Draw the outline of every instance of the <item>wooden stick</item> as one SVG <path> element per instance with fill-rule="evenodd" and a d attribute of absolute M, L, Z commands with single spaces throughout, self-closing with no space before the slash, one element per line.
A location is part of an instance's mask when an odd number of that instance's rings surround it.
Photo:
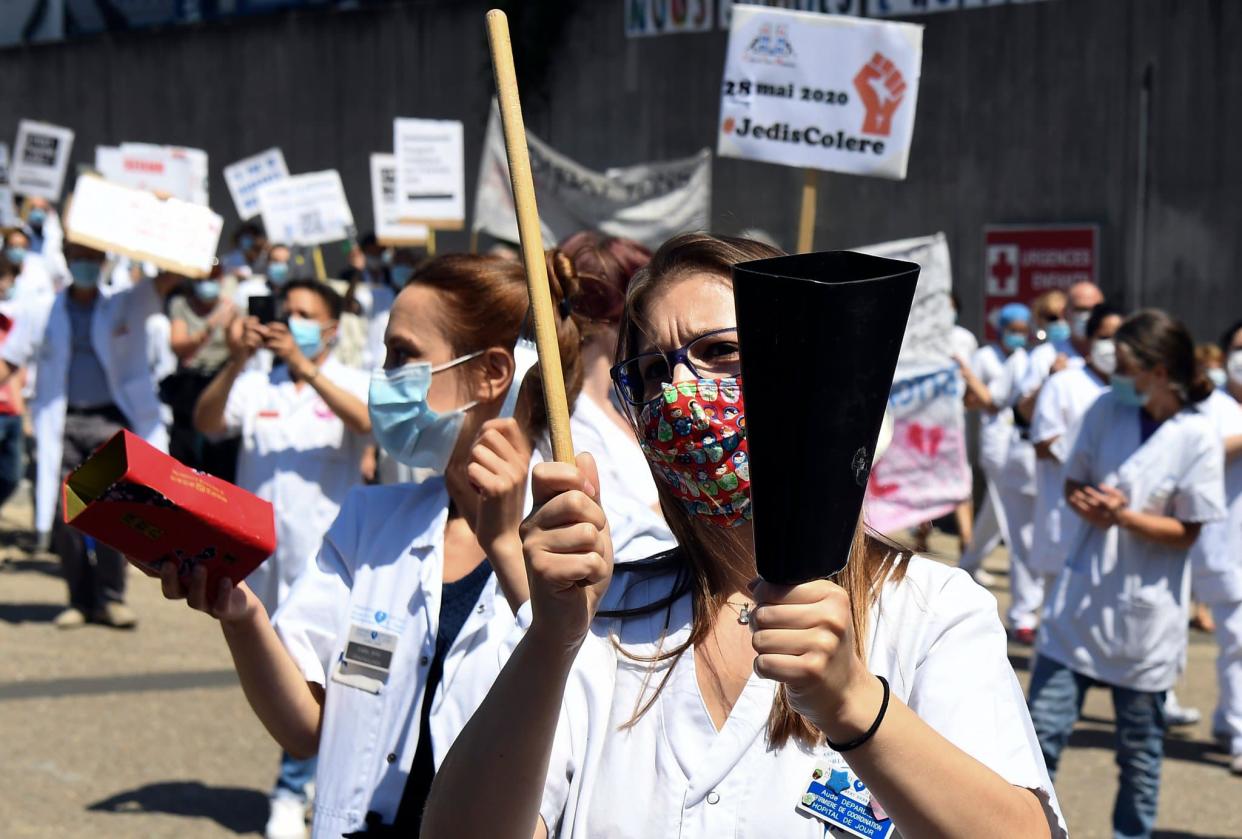
<path fill-rule="evenodd" d="M 436 238 L 434 229 L 429 229 L 425 243 L 425 247 L 428 258 L 434 258 L 436 255 Z"/>
<path fill-rule="evenodd" d="M 321 247 L 320 245 L 315 245 L 312 251 L 312 255 L 316 276 L 319 281 L 325 281 L 327 278 Z"/>
<path fill-rule="evenodd" d="M 818 170 L 807 168 L 804 171 L 797 243 L 797 253 L 808 253 L 813 249 L 814 231 L 817 203 L 818 185 Z"/>
<path fill-rule="evenodd" d="M 546 263 L 511 46 L 507 17 L 503 11 L 494 9 L 487 13 L 486 22 L 510 173 L 522 252 L 527 278 L 533 324 L 541 372 L 554 458 L 557 462 L 575 463 L 569 424 L 569 415 L 557 336 L 556 319 L 546 271 Z"/>

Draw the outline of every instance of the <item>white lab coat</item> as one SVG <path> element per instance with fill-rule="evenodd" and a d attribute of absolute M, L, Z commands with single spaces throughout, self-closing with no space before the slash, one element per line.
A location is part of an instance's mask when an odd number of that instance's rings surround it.
<path fill-rule="evenodd" d="M 162 451 L 167 451 L 168 437 L 163 421 L 149 360 L 146 319 L 160 310 L 161 300 L 152 282 L 101 286 L 93 314 L 91 339 L 115 403 L 124 414 L 131 431 Z M 0 353 L 4 360 L 17 368 L 35 360 L 39 373 L 32 408 L 36 439 L 37 466 L 36 481 L 36 527 L 39 533 L 50 533 L 58 502 L 67 399 L 66 393 L 71 353 L 70 319 L 66 289 L 56 296 L 44 319 L 25 309 Z"/>
<path fill-rule="evenodd" d="M 1226 462 L 1224 474 L 1227 516 L 1224 520 L 1205 524 L 1190 554 L 1192 573 L 1192 590 L 1198 600 L 1210 605 L 1242 602 L 1242 456 Z M 1221 439 L 1242 434 L 1242 406 L 1227 393 L 1217 389 L 1202 404 L 1202 409 L 1214 425 Z"/>
<path fill-rule="evenodd" d="M 355 289 L 355 298 L 361 310 L 361 316 L 366 324 L 366 337 L 363 343 L 361 365 L 362 369 L 371 370 L 383 365 L 386 355 L 384 337 L 391 309 L 395 301 L 396 293 L 391 286 L 381 282 L 365 282 L 359 282 Z"/>
<path fill-rule="evenodd" d="M 969 361 L 979 348 L 978 340 L 973 333 L 964 327 L 954 324 L 950 336 L 950 342 L 951 354 Z"/>
<path fill-rule="evenodd" d="M 1055 459 L 1038 459 L 1035 464 L 1037 490 L 1034 512 L 1035 525 L 1032 545 L 1031 566 L 1035 572 L 1045 577 L 1052 577 L 1059 573 L 1065 562 L 1068 546 L 1083 529 L 1089 526 L 1069 510 L 1064 497 L 1064 465 L 1072 449 L 1083 416 L 1100 395 L 1110 388 L 1088 365 L 1068 368 L 1050 377 L 1041 390 L 1033 412 L 1029 433 L 1032 443 L 1037 444 L 1056 439 L 1050 448 Z"/>
<path fill-rule="evenodd" d="M 22 261 L 21 269 L 14 286 L 13 299 L 25 309 L 45 311 L 50 308 L 59 289 L 64 284 L 57 281 L 63 276 L 57 273 L 61 268 L 54 263 L 54 255 L 50 258 L 30 251 Z"/>
<path fill-rule="evenodd" d="M 1067 561 L 1048 600 L 1037 643 L 1038 653 L 1103 683 L 1151 693 L 1172 689 L 1184 662 L 1189 614 L 1189 551 L 1161 545 L 1115 526 L 1104 530 L 1088 524 L 1068 547 Z M 1065 469 L 1065 479 L 1089 484 L 1115 486 L 1126 495 L 1131 509 L 1192 523 L 1219 520 L 1225 516 L 1222 446 L 1216 429 L 1197 407 L 1188 407 L 1161 424 L 1145 443 L 1141 441 L 1139 409 L 1120 404 L 1111 391 L 1100 396 L 1085 415 Z"/>
<path fill-rule="evenodd" d="M 314 562 L 309 563 L 273 619 L 277 632 L 307 681 L 325 687 L 313 823 L 314 839 L 333 839 L 362 827 L 367 811 L 377 811 L 389 824 L 395 816 L 417 747 L 427 671 L 434 655 L 443 586 L 444 536 L 449 500 L 442 478 L 430 478 L 422 483 L 355 488 L 347 497 Z M 454 740 L 486 694 L 499 671 L 498 649 L 514 626 L 513 616 L 493 574 L 448 652 L 429 718 L 434 759 L 437 769 Z M 388 681 L 376 693 L 342 680 L 341 655 L 353 626 L 399 634 Z M 462 667 L 469 656 L 474 666 Z"/>
<path fill-rule="evenodd" d="M 298 389 L 283 363 L 269 373 L 247 370 L 235 381 L 224 410 L 224 421 L 229 434 L 242 434 L 242 447 L 238 461 L 237 484 L 274 504 L 277 544 L 275 554 L 252 573 L 247 582 L 272 615 L 309 559 L 314 556 L 348 491 L 361 481 L 360 466 L 362 451 L 371 437 L 350 432 L 309 383 Z M 320 368 L 319 374 L 366 403 L 369 381 L 367 374 L 342 365 L 330 355 Z"/>
<path fill-rule="evenodd" d="M 1027 396 L 1042 386 L 1051 374 L 1051 368 L 1058 355 L 1065 354 L 1069 368 L 1081 367 L 1086 361 L 1073 345 L 1070 340 L 1061 343 L 1043 342 L 1029 352 L 1029 364 L 1019 387 L 1022 396 Z"/>
<path fill-rule="evenodd" d="M 765 733 L 776 685 L 752 674 L 721 731 L 716 731 L 701 700 L 691 651 L 650 673 L 646 656 L 684 642 L 690 633 L 691 602 L 688 595 L 649 616 L 625 619 L 598 618 L 577 656 L 566 688 L 540 811 L 552 837 L 675 837 L 778 836 L 787 839 L 824 837 L 824 824 L 795 810 L 816 763 L 829 751 L 827 745 L 810 752 L 792 744 L 776 750 L 768 748 Z M 929 726 L 1013 784 L 1037 791 L 1054 839 L 1068 835 L 1040 752 L 1023 694 L 1006 656 L 1006 641 L 993 597 L 962 572 L 916 556 L 901 583 L 887 583 L 871 616 L 867 666 L 890 681 L 893 696 L 908 704 Z M 669 594 L 669 577 L 643 579 L 629 571 L 613 579 L 603 608 L 627 608 L 648 604 Z M 672 666 L 672 674 L 652 707 L 632 725 L 624 728 Z M 518 610 L 519 631 L 505 644 L 510 650 L 530 623 L 530 606 Z"/>
<path fill-rule="evenodd" d="M 980 463 L 989 479 L 997 485 L 1017 489 L 1027 494 L 1034 492 L 1034 450 L 1015 425 L 1012 406 L 1019 399 L 1018 384 L 1025 376 L 1029 360 L 1026 350 L 1019 349 L 1007 356 L 997 346 L 990 344 L 979 348 L 970 362 L 973 371 L 988 389 L 994 404 L 1006 406 L 996 413 L 981 412 L 980 449 Z"/>
<path fill-rule="evenodd" d="M 571 418 L 571 434 L 576 451 L 591 453 L 596 460 L 600 481 L 600 499 L 614 536 L 614 544 L 626 546 L 624 552 L 615 553 L 618 561 L 642 559 L 672 548 L 677 544 L 662 515 L 650 506 L 659 502 L 656 486 L 646 459 L 637 444 L 635 436 L 616 425 L 590 398 L 584 395 L 577 398 Z"/>

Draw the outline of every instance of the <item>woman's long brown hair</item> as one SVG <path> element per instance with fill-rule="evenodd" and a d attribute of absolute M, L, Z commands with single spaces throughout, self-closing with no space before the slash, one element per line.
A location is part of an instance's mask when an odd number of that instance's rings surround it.
<path fill-rule="evenodd" d="M 646 561 L 626 566 L 642 576 L 671 575 L 674 582 L 669 596 L 636 608 L 601 613 L 602 617 L 628 618 L 665 611 L 688 592 L 692 597 L 691 635 L 684 643 L 645 658 L 622 651 L 630 659 L 651 662 L 653 675 L 657 663 L 676 660 L 707 637 L 726 602 L 729 582 L 742 568 L 754 576 L 754 546 L 735 529 L 719 527 L 692 516 L 656 474 L 655 479 L 664 516 L 677 541 L 679 548 Z M 784 255 L 779 249 L 748 239 L 713 236 L 705 233 L 687 233 L 666 242 L 630 283 L 620 327 L 617 359 L 628 358 L 638 350 L 643 338 L 637 317 L 652 294 L 689 274 L 709 274 L 729 284 L 733 264 Z M 834 581 L 847 591 L 851 606 L 855 653 L 865 660 L 869 615 L 884 581 L 904 577 L 903 549 L 868 530 L 860 518 L 846 566 Z M 824 737 L 809 720 L 791 708 L 782 685 L 772 706 L 768 726 L 768 741 L 773 747 L 783 747 L 790 739 L 809 747 L 818 744 Z M 654 691 L 644 692 L 627 727 L 632 725 L 648 711 L 662 691 L 673 669 L 670 665 Z"/>

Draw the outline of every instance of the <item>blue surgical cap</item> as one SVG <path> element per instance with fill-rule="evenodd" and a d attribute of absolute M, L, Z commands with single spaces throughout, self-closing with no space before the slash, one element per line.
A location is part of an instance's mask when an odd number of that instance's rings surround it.
<path fill-rule="evenodd" d="M 999 324 L 1000 328 L 1005 329 L 1012 323 L 1016 321 L 1021 321 L 1029 324 L 1031 315 L 1030 310 L 1027 306 L 1021 303 L 1014 302 L 1007 304 L 1000 310 L 999 319 Z"/>

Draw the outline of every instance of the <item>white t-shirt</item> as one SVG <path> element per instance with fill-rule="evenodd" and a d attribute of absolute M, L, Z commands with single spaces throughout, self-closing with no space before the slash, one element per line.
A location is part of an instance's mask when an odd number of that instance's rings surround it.
<path fill-rule="evenodd" d="M 1067 545 L 1067 561 L 1048 599 L 1038 638 L 1038 652 L 1100 682 L 1154 693 L 1172 688 L 1182 667 L 1186 650 L 1189 609 L 1189 579 L 1188 550 L 1162 545 L 1115 526 L 1105 529 L 1087 525 L 1075 543 Z M 1126 494 L 1131 509 L 1192 523 L 1219 520 L 1225 515 L 1222 447 L 1218 433 L 1205 414 L 1191 406 L 1162 423 L 1144 443 L 1141 438 L 1139 409 L 1119 403 L 1111 391 L 1100 396 L 1085 415 L 1065 469 L 1066 479 L 1093 485 L 1112 485 Z"/>
<path fill-rule="evenodd" d="M 577 657 L 567 685 L 540 811 L 552 837 L 681 837 L 764 836 L 815 839 L 825 836 L 824 824 L 796 810 L 814 765 L 829 751 L 825 745 L 812 752 L 792 743 L 778 750 L 768 749 L 765 733 L 776 684 L 752 674 L 721 731 L 715 731 L 697 688 L 692 652 L 649 673 L 649 664 L 619 653 L 615 640 L 631 655 L 644 656 L 683 643 L 690 632 L 691 600 L 688 594 L 654 615 L 625 619 L 598 618 Z M 872 609 L 868 667 L 889 679 L 893 696 L 908 704 L 928 725 L 1012 784 L 1035 790 L 1043 803 L 1054 839 L 1068 835 L 1039 748 L 1021 689 L 1006 656 L 1006 640 L 993 597 L 962 572 L 916 556 L 901 582 L 885 584 L 878 607 Z M 669 594 L 669 576 L 643 580 L 631 571 L 612 580 L 605 609 L 646 605 Z M 673 674 L 650 709 L 631 726 L 624 727 L 670 667 Z M 518 612 L 519 630 L 506 646 L 514 645 L 531 618 L 528 604 Z"/>
<path fill-rule="evenodd" d="M 979 348 L 971 361 L 971 368 L 988 389 L 993 403 L 1003 407 L 996 413 L 981 411 L 980 462 L 990 481 L 997 485 L 1021 490 L 1029 494 L 1034 492 L 1034 451 L 1029 441 L 1024 438 L 1014 421 L 1013 404 L 1018 400 L 1017 383 L 1025 373 L 1028 358 L 1025 349 L 1017 349 L 1007 357 L 997 345 L 990 344 Z"/>
<path fill-rule="evenodd" d="M 361 481 L 360 464 L 363 449 L 371 437 L 350 432 L 309 383 L 297 387 L 283 364 L 269 372 L 247 371 L 236 379 L 225 407 L 224 420 L 230 434 L 241 433 L 242 447 L 238 460 L 237 484 L 273 504 L 277 539 L 276 552 L 246 580 L 271 615 L 299 573 L 318 549 L 348 490 Z M 341 365 L 330 356 L 321 366 L 319 374 L 366 403 L 370 379 L 365 373 Z"/>
<path fill-rule="evenodd" d="M 1242 602 L 1242 456 L 1226 461 L 1224 469 L 1225 491 L 1228 512 L 1225 520 L 1205 523 L 1190 553 L 1192 572 L 1192 589 L 1197 599 L 1211 605 Z M 1222 439 L 1242 434 L 1242 406 L 1226 392 L 1217 389 L 1200 405 Z"/>
<path fill-rule="evenodd" d="M 1067 368 L 1049 377 L 1041 390 L 1032 415 L 1029 436 L 1034 445 L 1056 439 L 1050 448 L 1056 459 L 1038 459 L 1035 464 L 1037 489 L 1034 513 L 1034 529 L 1030 565 L 1039 574 L 1050 576 L 1059 572 L 1065 561 L 1068 543 L 1073 543 L 1081 529 L 1090 526 L 1068 510 L 1064 494 L 1064 464 L 1072 450 L 1082 417 L 1101 394 L 1110 388 L 1088 365 Z"/>

